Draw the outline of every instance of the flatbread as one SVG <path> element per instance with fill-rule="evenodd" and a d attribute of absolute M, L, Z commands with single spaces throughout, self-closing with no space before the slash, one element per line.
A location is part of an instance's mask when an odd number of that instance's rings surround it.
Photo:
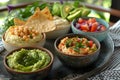
<path fill-rule="evenodd" d="M 45 14 L 45 15 L 48 19 L 53 20 L 53 19 L 52 15 L 48 7 L 45 7 L 42 11 L 41 9 L 41 13 Z"/>
<path fill-rule="evenodd" d="M 25 26 L 27 26 L 31 28 L 33 28 L 39 31 L 40 32 L 47 32 L 52 31 L 56 29 L 55 22 L 54 24 L 53 20 L 48 19 L 48 18 L 45 14 L 41 12 L 39 8 L 37 8 L 34 14 L 28 18 L 27 22 L 26 22 Z"/>
<path fill-rule="evenodd" d="M 22 20 L 21 20 L 18 18 L 14 18 L 14 24 L 18 26 L 25 25 L 26 22 Z"/>

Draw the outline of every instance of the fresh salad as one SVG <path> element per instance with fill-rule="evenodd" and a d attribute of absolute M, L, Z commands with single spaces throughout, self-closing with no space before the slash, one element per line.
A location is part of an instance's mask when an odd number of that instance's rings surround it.
<path fill-rule="evenodd" d="M 96 19 L 97 18 L 88 18 L 90 19 L 79 18 L 75 25 L 75 27 L 79 30 L 86 32 L 94 32 L 105 31 L 106 29 L 106 27 L 98 22 Z"/>
<path fill-rule="evenodd" d="M 2 32 L 1 33 L 5 32 L 9 27 L 15 25 L 14 22 L 14 18 L 18 18 L 24 21 L 26 21 L 30 16 L 34 14 L 36 8 L 39 7 L 40 9 L 41 10 L 45 8 L 46 7 L 48 7 L 53 16 L 58 16 L 67 20 L 70 22 L 74 19 L 82 16 L 87 16 L 90 12 L 91 10 L 83 6 L 81 8 L 79 5 L 79 1 L 77 0 L 76 1 L 70 2 L 66 2 L 62 3 L 58 2 L 55 2 L 52 4 L 45 2 L 39 3 L 41 2 L 36 2 L 32 4 L 27 6 L 27 7 L 15 10 L 10 11 L 9 15 L 6 17 L 3 27 L 1 27 Z"/>

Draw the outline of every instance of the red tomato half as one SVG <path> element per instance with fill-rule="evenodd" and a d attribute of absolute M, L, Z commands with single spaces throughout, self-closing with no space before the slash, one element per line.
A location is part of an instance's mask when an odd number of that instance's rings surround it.
<path fill-rule="evenodd" d="M 91 48 L 93 44 L 93 41 L 88 41 L 88 44 Z"/>
<path fill-rule="evenodd" d="M 88 18 L 90 19 L 79 18 L 77 23 L 80 24 L 75 26 L 80 30 L 84 31 L 85 32 L 92 32 L 101 31 L 105 31 L 106 29 L 106 27 L 98 22 L 97 22 L 96 18 Z"/>
<path fill-rule="evenodd" d="M 88 31 L 89 29 L 88 25 L 86 24 L 82 25 L 80 27 L 81 30 Z"/>
<path fill-rule="evenodd" d="M 91 18 L 90 19 L 89 18 L 87 22 L 89 23 L 93 23 L 97 21 L 96 20 L 95 18 Z"/>
<path fill-rule="evenodd" d="M 84 22 L 85 21 L 81 18 L 79 18 L 78 23 L 80 24 Z"/>
<path fill-rule="evenodd" d="M 105 25 L 104 27 L 103 25 L 100 30 L 103 31 L 107 30 L 106 29 Z"/>

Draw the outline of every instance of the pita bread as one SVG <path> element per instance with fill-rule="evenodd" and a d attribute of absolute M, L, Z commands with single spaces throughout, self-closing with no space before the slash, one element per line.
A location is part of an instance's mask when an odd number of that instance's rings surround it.
<path fill-rule="evenodd" d="M 26 22 L 17 18 L 14 18 L 14 24 L 18 26 L 25 25 Z"/>
<path fill-rule="evenodd" d="M 27 22 L 26 22 L 25 26 L 27 26 L 31 28 L 33 28 L 39 31 L 40 32 L 47 32 L 52 31 L 56 29 L 55 22 L 54 24 L 53 20 L 49 20 L 47 16 L 45 15 L 47 14 L 43 14 L 40 10 L 41 9 L 37 8 L 34 14 L 28 18 Z"/>
<path fill-rule="evenodd" d="M 46 7 L 42 10 L 41 11 L 44 15 L 45 13 L 45 15 L 48 19 L 53 20 L 52 14 L 51 13 L 48 7 Z"/>

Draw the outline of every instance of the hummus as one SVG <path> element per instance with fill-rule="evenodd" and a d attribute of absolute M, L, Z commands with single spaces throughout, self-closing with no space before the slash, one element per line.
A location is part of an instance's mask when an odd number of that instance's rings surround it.
<path fill-rule="evenodd" d="M 76 36 L 76 37 L 69 38 L 67 37 L 63 38 L 60 42 L 58 46 L 58 49 L 64 53 L 64 54 L 73 55 L 86 55 L 94 53 L 97 49 L 97 47 L 95 43 L 91 40 L 89 40 L 86 38 L 80 38 Z"/>
<path fill-rule="evenodd" d="M 53 20 L 56 26 L 56 29 L 54 30 L 60 30 L 65 28 L 70 27 L 70 24 L 67 20 L 57 16 L 54 16 L 54 20 Z"/>
<path fill-rule="evenodd" d="M 37 31 L 33 29 L 29 29 L 28 27 L 18 26 L 15 26 L 11 27 L 6 31 L 5 36 L 6 37 L 4 37 L 6 42 L 20 46 L 29 44 L 33 44 L 39 42 L 43 37 L 43 35 Z"/>
<path fill-rule="evenodd" d="M 7 57 L 7 62 L 8 66 L 16 71 L 23 72 L 30 72 L 35 71 L 42 68 L 46 67 L 50 62 L 51 59 L 49 55 L 45 52 L 41 50 L 37 49 L 30 49 L 32 50 L 25 49 L 21 49 L 21 50 L 14 52 L 10 55 Z"/>

